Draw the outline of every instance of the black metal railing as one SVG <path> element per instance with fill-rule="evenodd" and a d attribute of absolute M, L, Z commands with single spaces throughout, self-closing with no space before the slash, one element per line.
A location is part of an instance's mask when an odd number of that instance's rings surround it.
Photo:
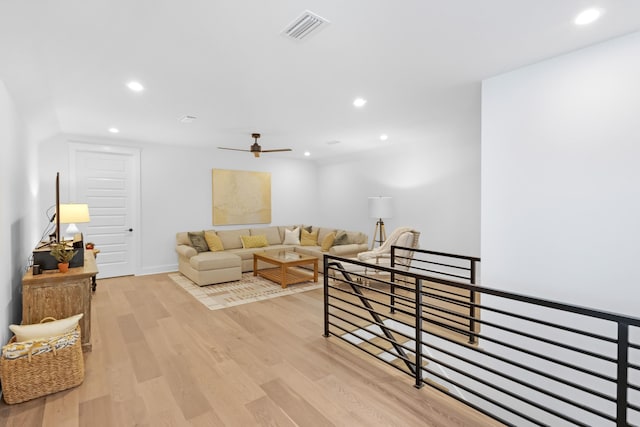
<path fill-rule="evenodd" d="M 493 289 L 475 285 L 478 259 L 409 248 L 392 247 L 392 266 L 376 265 L 356 260 L 324 255 L 325 337 L 335 336 L 414 378 L 416 388 L 427 384 L 507 425 L 612 425 L 623 426 L 640 424 L 640 319 Z M 402 259 L 402 255 L 409 251 L 412 259 Z"/>

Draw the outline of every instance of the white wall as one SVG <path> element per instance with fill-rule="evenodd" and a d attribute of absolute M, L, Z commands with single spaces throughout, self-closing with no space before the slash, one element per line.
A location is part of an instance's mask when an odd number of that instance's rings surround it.
<path fill-rule="evenodd" d="M 398 146 L 392 143 L 386 148 L 369 153 L 320 164 L 318 170 L 319 194 L 322 201 L 320 205 L 322 221 L 327 224 L 342 223 L 346 228 L 367 232 L 371 241 L 376 220 L 368 217 L 368 196 L 392 196 L 395 212 L 393 218 L 384 220 L 388 236 L 395 227 L 412 226 L 421 232 L 420 247 L 425 249 L 471 256 L 480 256 L 480 160 L 478 95 L 476 108 L 465 113 L 457 128 L 427 138 L 419 143 Z"/>
<path fill-rule="evenodd" d="M 142 273 L 177 270 L 177 257 L 174 246 L 176 232 L 209 229 L 241 228 L 246 226 L 212 226 L 212 169 L 226 169 L 271 172 L 272 218 L 271 225 L 304 224 L 317 224 L 317 210 L 319 202 L 316 196 L 317 183 L 315 166 L 310 161 L 284 160 L 264 155 L 257 159 L 248 153 L 229 153 L 216 149 L 183 148 L 164 146 L 145 146 L 141 153 L 142 235 Z"/>
<path fill-rule="evenodd" d="M 2 152 L 0 159 L 0 238 L 1 243 L 0 248 L 0 343 L 5 344 L 10 337 L 8 324 L 21 322 L 21 279 L 29 263 L 32 246 L 37 240 L 33 217 L 36 210 L 36 200 L 38 193 L 35 171 L 37 166 L 32 143 L 28 142 L 27 130 L 4 83 L 0 80 L 0 145 Z"/>
<path fill-rule="evenodd" d="M 640 233 L 640 126 L 640 33 L 636 33 L 487 80 L 483 84 L 482 119 L 482 248 L 483 282 L 490 286 L 527 293 L 542 297 L 639 316 L 640 272 L 638 265 Z"/>
<path fill-rule="evenodd" d="M 482 105 L 482 272 L 484 285 L 553 300 L 639 317 L 640 273 L 638 263 L 640 232 L 640 127 L 638 123 L 640 105 L 640 33 L 635 33 L 486 80 L 483 84 Z M 565 314 L 545 313 L 545 320 L 616 337 L 615 325 L 593 322 Z M 591 359 L 539 344 L 533 349 L 588 368 L 604 365 Z M 572 373 L 570 379 L 612 395 L 615 386 Z M 556 330 L 528 327 L 527 332 L 565 343 L 567 338 Z M 611 411 L 611 406 L 575 392 L 565 393 L 593 408 Z M 561 374 L 564 370 L 537 360 L 527 360 L 526 364 L 552 374 Z M 591 342 L 582 345 L 598 353 L 615 356 L 614 346 Z M 589 417 L 569 407 L 561 412 L 581 418 L 589 425 L 601 424 L 603 420 Z M 504 349 L 484 340 L 481 344 L 487 352 L 506 353 Z M 484 327 L 483 332 L 518 343 L 503 332 Z M 508 303 L 483 296 L 483 304 L 501 306 Z M 484 311 L 482 317 L 484 321 L 499 322 L 497 314 Z M 509 303 L 512 309 L 531 315 L 534 310 Z M 631 391 L 629 400 L 637 405 L 640 393 Z M 630 352 L 631 362 L 639 364 L 639 352 Z M 636 329 L 631 331 L 632 340 L 639 342 L 640 332 Z M 632 411 L 630 421 L 637 423 L 640 417 Z M 638 382 L 640 375 L 631 372 L 632 381 Z"/>

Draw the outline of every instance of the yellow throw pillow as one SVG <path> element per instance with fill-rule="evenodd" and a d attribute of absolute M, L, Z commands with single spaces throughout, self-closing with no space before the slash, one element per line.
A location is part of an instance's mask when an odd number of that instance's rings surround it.
<path fill-rule="evenodd" d="M 258 248 L 265 247 L 269 245 L 267 240 L 266 235 L 256 235 L 252 236 L 241 236 L 241 240 L 242 242 L 243 248 Z"/>
<path fill-rule="evenodd" d="M 10 330 L 15 334 L 17 342 L 27 341 L 41 339 L 46 339 L 67 333 L 75 329 L 78 325 L 79 320 L 83 317 L 82 313 L 63 319 L 36 324 L 26 325 L 9 325 Z"/>
<path fill-rule="evenodd" d="M 317 244 L 318 233 L 319 229 L 313 232 L 309 232 L 303 228 L 301 231 L 301 235 L 300 242 L 301 246 L 316 246 Z"/>
<path fill-rule="evenodd" d="M 224 249 L 222 241 L 216 233 L 212 231 L 205 231 L 204 235 L 205 239 L 210 251 L 223 251 Z"/>
<path fill-rule="evenodd" d="M 326 235 L 321 243 L 321 249 L 323 252 L 327 252 L 333 245 L 335 239 L 336 233 L 332 232 Z"/>

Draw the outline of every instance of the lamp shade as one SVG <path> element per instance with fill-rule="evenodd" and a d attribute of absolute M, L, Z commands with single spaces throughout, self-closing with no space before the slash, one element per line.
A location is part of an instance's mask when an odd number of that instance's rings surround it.
<path fill-rule="evenodd" d="M 85 223 L 90 221 L 89 209 L 87 204 L 60 204 L 60 208 L 59 217 L 61 223 L 69 224 L 72 223 Z"/>
<path fill-rule="evenodd" d="M 372 218 L 391 218 L 393 215 L 392 197 L 385 197 L 379 196 L 377 197 L 369 197 L 368 200 L 369 216 Z"/>

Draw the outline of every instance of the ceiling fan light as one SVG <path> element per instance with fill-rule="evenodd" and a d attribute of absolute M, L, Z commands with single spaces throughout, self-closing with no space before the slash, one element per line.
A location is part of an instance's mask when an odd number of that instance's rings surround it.
<path fill-rule="evenodd" d="M 260 138 L 260 133 L 253 133 L 252 136 L 254 138 L 255 142 L 251 145 L 249 150 L 225 147 L 217 147 L 220 149 L 236 151 L 242 151 L 254 153 L 254 157 L 258 158 L 262 152 L 271 153 L 269 152 L 274 152 L 293 151 L 289 148 L 282 149 L 262 150 L 263 149 L 258 143 L 258 138 Z"/>

